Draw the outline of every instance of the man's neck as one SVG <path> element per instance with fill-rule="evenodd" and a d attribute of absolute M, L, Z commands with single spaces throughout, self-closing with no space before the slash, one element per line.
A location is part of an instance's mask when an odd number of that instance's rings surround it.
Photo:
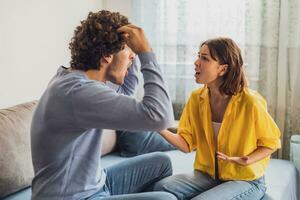
<path fill-rule="evenodd" d="M 84 72 L 87 77 L 92 80 L 95 80 L 101 82 L 106 83 L 105 71 L 103 70 L 95 70 L 91 69 L 89 70 Z"/>

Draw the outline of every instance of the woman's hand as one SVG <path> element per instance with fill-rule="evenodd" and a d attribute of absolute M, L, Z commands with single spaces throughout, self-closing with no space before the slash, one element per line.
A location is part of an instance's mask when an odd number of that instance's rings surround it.
<path fill-rule="evenodd" d="M 217 158 L 221 160 L 232 162 L 236 163 L 243 166 L 249 165 L 270 156 L 276 149 L 271 149 L 267 147 L 258 146 L 250 155 L 239 157 L 230 157 L 220 152 L 217 152 Z"/>
<path fill-rule="evenodd" d="M 220 152 L 217 152 L 217 158 L 224 161 L 233 162 L 240 165 L 245 166 L 250 164 L 249 161 L 249 156 L 235 157 L 230 157 Z"/>

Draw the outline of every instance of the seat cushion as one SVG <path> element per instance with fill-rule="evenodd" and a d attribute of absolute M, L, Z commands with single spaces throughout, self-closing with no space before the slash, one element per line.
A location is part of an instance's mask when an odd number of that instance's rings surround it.
<path fill-rule="evenodd" d="M 33 170 L 31 157 L 30 142 L 30 129 L 32 114 L 37 102 L 35 101 L 0 110 L 0 178 L 0 198 L 6 195 L 19 190 L 23 188 L 28 187 L 31 183 L 33 175 Z"/>
<path fill-rule="evenodd" d="M 275 159 L 271 159 L 270 163 L 265 174 L 266 181 L 267 187 L 267 192 L 263 199 L 264 200 L 297 200 L 296 195 L 297 183 L 296 185 L 297 179 L 296 170 L 294 166 L 291 162 L 282 160 Z M 175 150 L 166 152 L 170 157 L 172 162 L 173 170 L 174 174 L 185 173 L 191 172 L 193 169 L 193 161 L 195 156 L 195 152 L 187 154 Z M 123 161 L 125 161 L 129 158 L 121 157 L 116 153 L 112 153 L 107 155 L 102 158 L 102 163 L 103 167 L 108 167 Z M 4 199 L 5 200 L 30 200 L 31 192 L 30 187 L 29 189 L 23 190 L 15 194 Z"/>
<path fill-rule="evenodd" d="M 107 154 L 112 152 L 114 149 L 116 145 L 117 138 L 116 135 L 116 131 L 114 130 L 104 129 L 103 131 L 102 140 L 102 144 L 101 155 L 103 156 Z"/>
<path fill-rule="evenodd" d="M 265 198 L 263 200 L 271 199 L 276 200 L 297 200 L 297 190 L 299 186 L 300 188 L 296 167 L 290 162 L 285 160 L 275 159 L 271 159 L 270 163 L 267 168 L 265 175 L 265 179 L 267 187 L 267 194 Z"/>
<path fill-rule="evenodd" d="M 10 195 L 3 199 L 4 200 L 31 200 L 31 196 L 32 192 L 31 193 L 31 188 L 29 187 L 30 188 L 26 188 L 19 191 Z"/>
<path fill-rule="evenodd" d="M 297 180 L 297 172 L 295 166 L 291 162 L 284 160 L 275 159 L 271 159 L 270 163 L 267 168 L 265 175 L 265 179 L 267 187 L 266 195 L 264 196 L 263 200 L 297 200 L 297 187 L 299 187 L 299 180 Z M 195 152 L 190 153 L 186 154 L 176 150 L 172 151 L 167 151 L 166 153 L 170 158 L 172 162 L 173 170 L 173 174 L 187 173 L 193 171 L 193 163 L 195 155 Z M 116 153 L 103 157 L 102 162 L 103 167 L 108 167 L 110 166 L 126 160 L 126 158 L 121 157 Z"/>

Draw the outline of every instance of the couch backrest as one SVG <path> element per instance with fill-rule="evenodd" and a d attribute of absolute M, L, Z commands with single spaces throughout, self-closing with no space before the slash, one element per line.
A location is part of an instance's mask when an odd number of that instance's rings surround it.
<path fill-rule="evenodd" d="M 30 128 L 32 113 L 37 103 L 36 101 L 32 102 L 26 103 L 9 108 L 0 110 L 0 178 L 0 198 L 14 192 L 26 187 L 30 185 L 33 175 L 33 170 L 31 157 L 30 144 Z"/>
<path fill-rule="evenodd" d="M 4 109 L 0 109 L 0 199 L 5 196 L 29 186 L 34 175 L 31 156 L 30 137 L 30 126 L 33 112 L 37 104 L 37 100 L 12 107 Z M 103 139 L 102 156 L 111 152 L 114 148 L 116 144 L 116 133 L 112 130 L 104 130 Z"/>

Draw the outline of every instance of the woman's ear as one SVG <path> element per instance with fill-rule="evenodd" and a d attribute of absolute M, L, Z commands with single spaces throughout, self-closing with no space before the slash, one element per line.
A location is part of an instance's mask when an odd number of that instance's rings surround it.
<path fill-rule="evenodd" d="M 222 64 L 224 65 L 220 65 L 220 71 L 219 76 L 222 76 L 226 74 L 228 69 L 228 64 Z"/>

